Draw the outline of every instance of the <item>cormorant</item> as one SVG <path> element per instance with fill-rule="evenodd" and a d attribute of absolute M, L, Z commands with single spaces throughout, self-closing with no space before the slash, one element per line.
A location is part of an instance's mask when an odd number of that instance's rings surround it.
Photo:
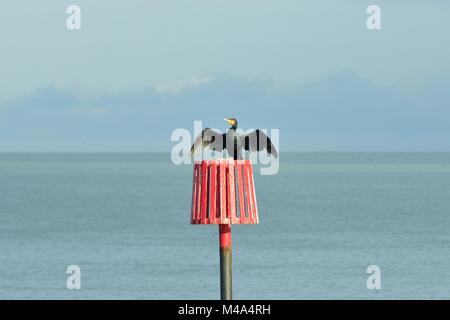
<path fill-rule="evenodd" d="M 259 129 L 257 129 L 247 134 L 236 132 L 238 124 L 237 120 L 233 118 L 223 119 L 228 122 L 231 127 L 227 131 L 226 133 L 222 133 L 216 130 L 209 128 L 205 128 L 196 138 L 191 148 L 191 156 L 201 149 L 208 147 L 215 151 L 222 151 L 225 149 L 227 152 L 234 160 L 243 159 L 242 155 L 243 149 L 251 152 L 267 150 L 267 153 L 277 158 L 278 154 L 269 137 L 264 132 Z"/>

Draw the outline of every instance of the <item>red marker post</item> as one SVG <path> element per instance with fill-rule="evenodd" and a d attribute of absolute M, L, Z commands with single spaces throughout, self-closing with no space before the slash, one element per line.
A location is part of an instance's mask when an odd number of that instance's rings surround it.
<path fill-rule="evenodd" d="M 231 229 L 231 224 L 258 224 L 259 222 L 255 191 L 253 175 L 252 164 L 250 160 L 237 160 L 222 159 L 218 160 L 208 160 L 198 161 L 194 163 L 193 185 L 191 215 L 191 224 L 219 224 L 220 272 L 221 300 L 232 300 L 232 252 Z"/>

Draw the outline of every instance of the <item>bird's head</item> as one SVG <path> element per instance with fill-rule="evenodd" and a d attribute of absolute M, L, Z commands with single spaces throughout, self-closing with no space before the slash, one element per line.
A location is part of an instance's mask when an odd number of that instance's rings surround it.
<path fill-rule="evenodd" d="M 236 119 L 234 118 L 224 118 L 225 121 L 232 127 L 236 128 L 238 124 Z"/>

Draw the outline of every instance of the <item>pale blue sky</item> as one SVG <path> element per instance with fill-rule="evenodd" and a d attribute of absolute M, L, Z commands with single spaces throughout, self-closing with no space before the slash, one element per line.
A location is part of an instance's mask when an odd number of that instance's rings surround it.
<path fill-rule="evenodd" d="M 331 0 L 277 0 L 182 0 L 154 1 L 122 0 L 70 1 L 52 0 L 32 1 L 2 1 L 0 12 L 0 132 L 0 151 L 50 151 L 165 150 L 171 146 L 167 135 L 177 126 L 192 127 L 192 121 L 201 117 L 218 127 L 223 116 L 242 115 L 245 125 L 281 128 L 281 138 L 296 150 L 450 150 L 450 130 L 443 118 L 449 116 L 448 87 L 450 76 L 450 26 L 449 21 L 450 1 L 402 0 L 391 1 Z M 77 3 L 82 9 L 82 31 L 66 30 L 66 6 Z M 375 3 L 382 8 L 382 31 L 369 31 L 366 27 L 366 7 Z M 332 114 L 327 108 L 335 103 L 314 99 L 315 95 L 337 99 L 334 108 L 344 108 L 337 124 L 322 121 Z M 381 123 L 370 126 L 371 133 L 361 133 L 364 115 L 376 113 L 381 103 L 386 110 L 374 118 Z M 335 89 L 347 84 L 367 91 L 349 90 L 344 100 Z M 263 103 L 268 110 L 255 124 L 252 116 Z M 163 134 L 151 135 L 155 127 L 161 127 Z M 272 116 L 282 106 L 287 114 Z M 292 117 L 311 120 L 293 124 Z M 319 115 L 317 110 L 327 110 L 328 114 Z M 226 106 L 232 114 L 223 114 Z"/>

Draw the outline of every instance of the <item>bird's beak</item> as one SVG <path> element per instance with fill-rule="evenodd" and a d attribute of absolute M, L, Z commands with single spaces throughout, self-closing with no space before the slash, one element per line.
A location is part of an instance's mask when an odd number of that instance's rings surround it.
<path fill-rule="evenodd" d="M 231 125 L 232 125 L 231 120 L 226 118 L 223 119 L 230 124 Z"/>

